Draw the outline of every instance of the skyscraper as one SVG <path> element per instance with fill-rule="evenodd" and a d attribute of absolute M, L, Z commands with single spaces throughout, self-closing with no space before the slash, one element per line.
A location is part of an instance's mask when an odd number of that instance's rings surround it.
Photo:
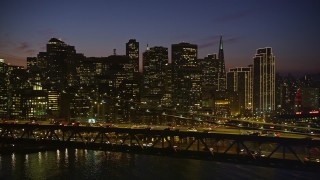
<path fill-rule="evenodd" d="M 173 101 L 174 105 L 178 110 L 183 111 L 192 111 L 200 109 L 201 103 L 201 75 L 202 71 L 199 67 L 199 64 L 197 58 L 197 51 L 198 53 L 197 45 L 186 43 L 181 43 L 177 44 L 173 44 L 172 49 L 173 83 Z"/>
<path fill-rule="evenodd" d="M 138 42 L 134 39 L 130 39 L 126 45 L 126 56 L 128 56 L 131 60 L 133 66 L 134 72 L 139 72 L 139 42 Z"/>
<path fill-rule="evenodd" d="M 75 58 L 76 53 L 75 48 L 74 46 L 70 46 L 66 44 L 62 41 L 58 39 L 54 38 L 51 38 L 48 43 L 47 46 L 47 54 L 46 58 L 47 64 L 46 70 L 47 70 L 46 76 L 50 79 L 50 81 L 46 81 L 46 88 L 52 90 L 62 91 L 66 88 L 69 83 L 69 77 L 76 72 L 75 71 L 76 67 L 74 63 L 75 63 L 76 59 Z"/>
<path fill-rule="evenodd" d="M 165 71 L 166 65 L 168 62 L 168 48 L 160 47 L 153 47 L 143 53 L 143 60 L 144 88 L 144 95 L 148 95 L 157 96 L 156 99 L 158 100 L 157 104 L 159 104 L 165 89 L 165 82 L 166 76 Z"/>
<path fill-rule="evenodd" d="M 218 63 L 217 55 L 215 54 L 209 54 L 208 56 L 203 59 L 199 59 L 200 67 L 202 71 L 201 79 L 202 99 L 202 111 L 206 113 L 212 113 L 214 108 L 214 103 L 218 88 L 218 72 L 216 66 Z"/>
<path fill-rule="evenodd" d="M 253 110 L 256 115 L 261 115 L 265 113 L 269 113 L 275 110 L 275 58 L 272 51 L 272 47 L 261 48 L 257 49 L 256 54 L 254 58 L 253 73 Z"/>
<path fill-rule="evenodd" d="M 223 98 L 224 93 L 225 95 L 226 87 L 226 76 L 225 65 L 224 54 L 223 43 L 222 36 L 220 36 L 219 50 L 218 55 L 218 61 L 216 67 L 217 67 L 218 77 L 218 91 L 222 92 L 220 93 L 222 97 L 220 98 Z"/>

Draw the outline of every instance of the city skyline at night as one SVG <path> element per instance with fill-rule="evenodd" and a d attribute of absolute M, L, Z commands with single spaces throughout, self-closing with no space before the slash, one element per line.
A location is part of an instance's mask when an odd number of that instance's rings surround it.
<path fill-rule="evenodd" d="M 267 6 L 260 1 L 237 1 L 231 0 L 222 2 L 212 1 L 163 1 L 159 2 L 139 1 L 135 2 L 123 1 L 119 2 L 113 1 L 108 2 L 100 1 L 91 2 L 83 1 L 54 2 L 46 1 L 5 1 L 1 3 L 4 8 L 0 21 L 2 27 L 0 31 L 0 57 L 10 64 L 26 66 L 26 59 L 44 51 L 46 42 L 53 37 L 61 38 L 63 41 L 76 47 L 77 52 L 82 53 L 88 57 L 106 57 L 113 54 L 113 49 L 116 49 L 118 54 L 125 54 L 125 43 L 130 39 L 136 39 L 140 44 L 140 61 L 143 53 L 147 47 L 160 46 L 167 47 L 171 53 L 171 44 L 186 42 L 198 45 L 198 58 L 203 58 L 218 51 L 219 37 L 223 36 L 224 42 L 226 70 L 233 67 L 246 66 L 252 63 L 256 48 L 264 47 L 272 47 L 277 60 L 275 71 L 281 73 L 320 73 L 319 64 L 318 43 L 320 27 L 318 23 L 320 17 L 318 12 L 319 2 L 315 1 L 269 1 Z"/>
<path fill-rule="evenodd" d="M 312 176 L 311 172 L 319 173 L 320 165 L 320 52 L 320 12 L 320 0 L 197 0 L 164 0 L 160 1 L 140 0 L 66 0 L 27 0 L 1 0 L 0 36 L 0 179 L 104 179 L 151 179 L 155 177 L 161 179 L 249 179 L 265 179 L 265 174 L 271 174 L 267 179 L 301 179 Z M 190 158 L 185 164 L 184 158 Z M 191 159 L 197 159 L 193 164 Z"/>

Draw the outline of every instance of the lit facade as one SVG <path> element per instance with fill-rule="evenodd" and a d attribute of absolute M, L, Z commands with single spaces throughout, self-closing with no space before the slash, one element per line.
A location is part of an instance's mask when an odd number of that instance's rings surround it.
<path fill-rule="evenodd" d="M 47 117 L 48 101 L 48 97 L 47 92 L 37 88 L 33 88 L 35 89 L 26 89 L 22 91 L 21 96 L 22 115 L 25 119 L 30 120 L 46 120 L 48 116 Z"/>
<path fill-rule="evenodd" d="M 268 47 L 262 48 L 257 49 L 255 57 L 253 58 L 254 62 L 253 67 L 253 110 L 256 115 L 262 115 L 266 113 L 272 113 L 275 109 L 275 58 L 272 51 L 272 48 Z"/>
<path fill-rule="evenodd" d="M 239 67 L 235 68 L 231 68 L 227 74 L 227 91 L 229 96 L 231 112 L 231 115 L 247 115 L 251 114 L 252 110 L 252 67 Z"/>

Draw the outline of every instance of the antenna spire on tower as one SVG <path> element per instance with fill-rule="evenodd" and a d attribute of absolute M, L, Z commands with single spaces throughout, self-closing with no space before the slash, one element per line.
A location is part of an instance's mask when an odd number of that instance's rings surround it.
<path fill-rule="evenodd" d="M 220 40 L 219 49 L 221 49 L 222 51 L 223 47 L 222 34 L 221 36 L 220 34 Z"/>

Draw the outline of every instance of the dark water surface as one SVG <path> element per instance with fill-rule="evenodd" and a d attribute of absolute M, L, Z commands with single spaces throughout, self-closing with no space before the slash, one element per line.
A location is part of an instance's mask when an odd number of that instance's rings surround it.
<path fill-rule="evenodd" d="M 192 180 L 197 179 L 285 179 L 320 179 L 320 173 L 314 172 L 270 168 L 239 164 L 223 163 L 218 162 L 187 159 L 173 158 L 161 156 L 139 155 L 126 153 L 76 149 L 62 149 L 62 150 L 38 152 L 38 153 L 23 154 L 19 153 L 5 154 L 0 155 L 0 180 L 11 179 L 33 179 L 37 180 L 46 179 L 54 180 L 71 179 L 146 179 L 164 179 L 168 180 L 175 179 L 188 179 Z"/>

